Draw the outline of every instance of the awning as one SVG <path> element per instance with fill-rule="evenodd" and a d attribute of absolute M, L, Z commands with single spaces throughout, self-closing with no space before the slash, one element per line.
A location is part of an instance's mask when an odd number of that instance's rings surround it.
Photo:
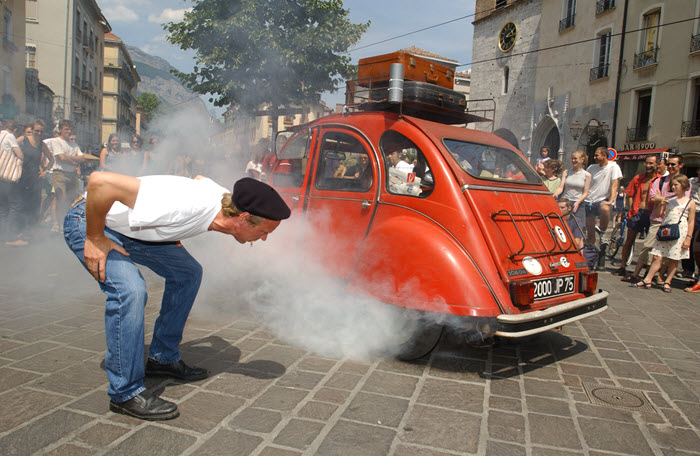
<path fill-rule="evenodd" d="M 640 149 L 628 151 L 620 152 L 618 150 L 617 156 L 617 160 L 621 161 L 634 160 L 645 160 L 648 155 L 655 154 L 659 154 L 663 152 L 667 152 L 671 149 L 667 148 L 656 148 L 654 149 Z"/>

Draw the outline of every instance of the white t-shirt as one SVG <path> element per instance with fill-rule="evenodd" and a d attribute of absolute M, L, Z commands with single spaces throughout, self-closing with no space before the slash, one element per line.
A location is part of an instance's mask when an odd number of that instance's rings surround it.
<path fill-rule="evenodd" d="M 4 152 L 11 151 L 13 147 L 19 148 L 19 146 L 14 135 L 6 130 L 0 131 L 0 151 Z"/>
<path fill-rule="evenodd" d="M 172 242 L 192 237 L 208 231 L 209 227 L 220 210 L 222 195 L 230 191 L 207 178 L 198 180 L 177 176 L 148 176 L 138 178 L 142 181 L 133 210 L 119 202 L 115 202 L 107 215 L 106 222 L 107 227 L 124 235 L 139 240 L 154 242 Z"/>
<path fill-rule="evenodd" d="M 79 146 L 75 143 L 65 141 L 63 138 L 57 137 L 55 138 L 50 138 L 43 140 L 47 147 L 54 157 L 63 154 L 70 156 L 82 156 L 83 154 Z M 74 165 L 56 158 L 52 170 L 60 170 L 69 173 L 73 173 L 77 172 L 78 165 Z"/>
<path fill-rule="evenodd" d="M 409 173 L 413 173 L 413 165 L 408 163 L 403 160 L 399 160 L 395 167 L 397 170 Z"/>
<path fill-rule="evenodd" d="M 614 162 L 609 162 L 605 167 L 601 167 L 597 164 L 590 165 L 587 170 L 591 175 L 591 182 L 588 195 L 584 201 L 594 203 L 606 200 L 610 197 L 610 193 L 611 185 L 613 180 L 622 178 L 622 173 L 619 166 Z"/>

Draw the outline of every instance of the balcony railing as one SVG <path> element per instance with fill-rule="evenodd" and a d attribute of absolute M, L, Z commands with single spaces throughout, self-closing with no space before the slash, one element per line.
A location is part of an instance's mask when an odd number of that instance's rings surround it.
<path fill-rule="evenodd" d="M 645 127 L 631 128 L 627 128 L 627 142 L 633 142 L 644 141 L 648 139 L 648 133 L 650 126 L 643 126 Z"/>
<path fill-rule="evenodd" d="M 604 78 L 608 77 L 609 65 L 610 64 L 604 64 L 606 65 L 599 66 L 591 69 L 590 72 L 590 76 L 589 81 L 593 81 Z"/>
<path fill-rule="evenodd" d="M 691 43 L 690 50 L 691 53 L 698 51 L 700 51 L 700 34 L 696 35 L 693 35 L 691 39 Z"/>
<path fill-rule="evenodd" d="M 634 59 L 633 68 L 635 69 L 642 68 L 653 65 L 657 64 L 659 48 L 656 47 L 649 50 L 639 53 L 635 54 Z"/>
<path fill-rule="evenodd" d="M 615 7 L 615 0 L 598 0 L 596 3 L 596 15 L 599 15 L 606 11 L 607 11 Z"/>
<path fill-rule="evenodd" d="M 575 14 L 572 15 L 567 17 L 561 20 L 559 26 L 559 30 L 560 32 L 572 27 L 575 25 Z"/>
<path fill-rule="evenodd" d="M 693 121 L 686 121 L 682 122 L 681 137 L 687 137 L 700 136 L 700 120 L 695 120 Z"/>
<path fill-rule="evenodd" d="M 93 91 L 93 84 L 90 82 L 86 80 L 83 80 L 81 83 L 81 90 L 92 93 Z"/>

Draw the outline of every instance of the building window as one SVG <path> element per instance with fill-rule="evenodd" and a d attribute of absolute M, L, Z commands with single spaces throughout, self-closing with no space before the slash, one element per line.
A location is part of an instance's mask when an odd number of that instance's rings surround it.
<path fill-rule="evenodd" d="M 597 0 L 596 5 L 596 15 L 599 15 L 615 7 L 615 0 Z"/>
<path fill-rule="evenodd" d="M 509 89 L 509 67 L 505 65 L 503 75 L 503 94 L 507 94 Z"/>
<path fill-rule="evenodd" d="M 27 45 L 25 46 L 26 52 L 26 68 L 36 68 L 36 46 L 34 45 Z"/>
<path fill-rule="evenodd" d="M 642 48 L 640 53 L 635 54 L 633 68 L 637 69 L 656 64 L 658 60 L 659 38 L 660 10 L 657 10 L 644 15 L 643 26 Z"/>
<path fill-rule="evenodd" d="M 693 80 L 693 108 L 691 120 L 683 122 L 682 126 L 681 137 L 700 136 L 700 77 Z"/>
<path fill-rule="evenodd" d="M 3 66 L 2 69 L 3 76 L 2 83 L 2 94 L 4 95 L 13 93 L 12 80 L 12 69 L 8 66 Z"/>
<path fill-rule="evenodd" d="M 609 74 L 610 52 L 612 32 L 608 30 L 598 34 L 596 45 L 596 61 L 595 65 L 590 72 L 590 81 L 594 81 L 603 78 L 607 78 Z"/>
<path fill-rule="evenodd" d="M 564 0 L 563 18 L 560 22 L 559 28 L 560 32 L 570 28 L 574 26 L 575 24 L 576 4 L 576 0 Z"/>
<path fill-rule="evenodd" d="M 496 9 L 504 7 L 507 5 L 507 0 L 496 0 L 496 4 L 495 7 Z"/>
<path fill-rule="evenodd" d="M 13 42 L 13 32 L 12 13 L 9 9 L 5 8 L 3 10 L 3 45 L 12 44 Z"/>
<path fill-rule="evenodd" d="M 25 20 L 32 22 L 37 22 L 38 18 L 37 12 L 38 12 L 37 4 L 38 4 L 37 0 L 25 0 Z"/>
<path fill-rule="evenodd" d="M 628 129 L 627 138 L 628 142 L 643 141 L 648 139 L 649 122 L 651 110 L 652 89 L 645 89 L 637 91 L 637 109 L 635 127 L 631 129 Z"/>

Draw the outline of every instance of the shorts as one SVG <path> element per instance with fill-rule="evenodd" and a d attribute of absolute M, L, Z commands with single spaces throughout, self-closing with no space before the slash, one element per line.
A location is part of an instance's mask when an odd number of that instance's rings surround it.
<path fill-rule="evenodd" d="M 602 200 L 594 203 L 586 202 L 584 202 L 584 205 L 586 213 L 586 217 L 596 217 L 600 215 L 600 207 L 601 203 L 606 200 Z"/>
<path fill-rule="evenodd" d="M 627 220 L 627 225 L 628 229 L 634 231 L 638 233 L 644 232 L 648 230 L 650 226 L 650 215 L 647 209 L 639 209 L 637 213 L 633 216 Z"/>

